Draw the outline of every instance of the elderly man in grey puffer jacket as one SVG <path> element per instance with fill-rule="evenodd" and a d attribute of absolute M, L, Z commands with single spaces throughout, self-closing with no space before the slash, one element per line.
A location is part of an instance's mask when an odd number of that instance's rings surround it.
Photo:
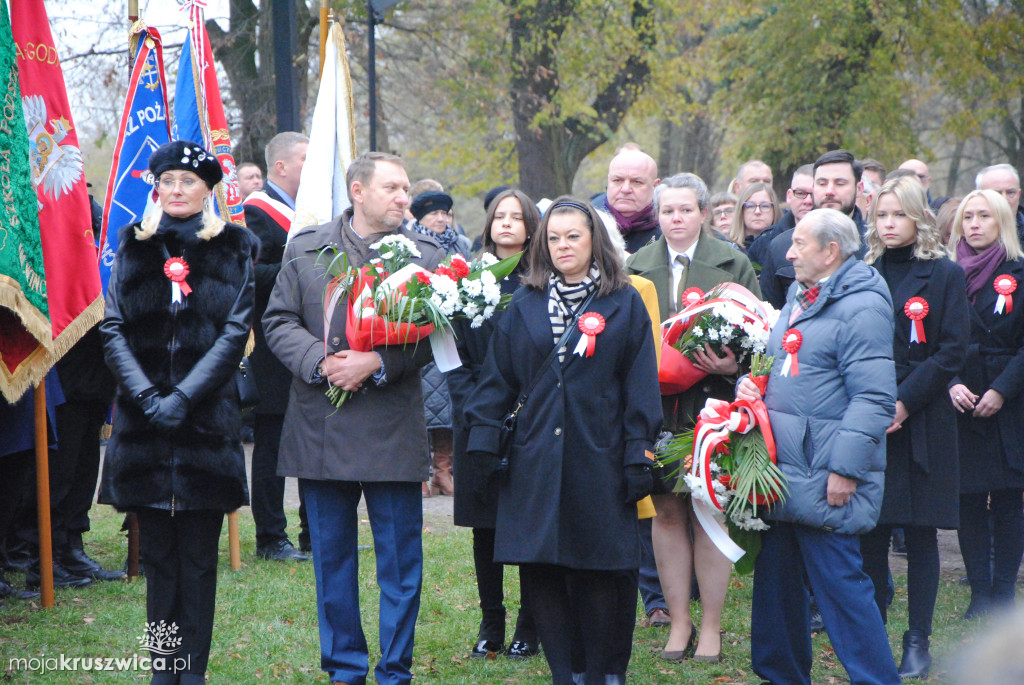
<path fill-rule="evenodd" d="M 885 431 L 894 416 L 896 396 L 895 368 L 892 358 L 893 312 L 889 291 L 882 277 L 854 257 L 861 239 L 851 218 L 831 209 L 812 210 L 796 227 L 787 257 L 792 262 L 797 276 L 767 347 L 775 359 L 765 398 L 777 447 L 779 464 L 788 481 L 789 495 L 768 516 L 771 522 L 756 562 L 752 614 L 752 660 L 754 672 L 771 683 L 809 684 L 812 658 L 805 576 L 809 581 L 835 652 L 846 669 L 852 684 L 896 684 L 900 681 L 869 577 L 863 572 L 858 536 L 875 527 L 882 501 L 885 465 Z M 757 387 L 746 377 L 738 386 L 738 398 L 758 397 Z"/>

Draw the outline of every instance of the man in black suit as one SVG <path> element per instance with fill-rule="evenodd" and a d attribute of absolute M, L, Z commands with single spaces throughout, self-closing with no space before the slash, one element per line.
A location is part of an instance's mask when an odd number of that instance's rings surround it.
<path fill-rule="evenodd" d="M 255 409 L 255 426 L 251 481 L 251 507 L 256 526 L 257 552 L 261 558 L 283 561 L 310 559 L 291 544 L 286 531 L 287 521 L 283 506 L 284 478 L 277 476 L 278 450 L 292 376 L 270 351 L 260 322 L 280 270 L 283 253 L 294 212 L 296 197 L 309 140 L 306 136 L 295 132 L 282 132 L 273 137 L 265 148 L 267 175 L 264 190 L 252 193 L 243 203 L 246 224 L 261 242 L 255 271 L 256 293 L 254 317 L 255 348 L 249 359 L 262 399 Z M 305 525 L 299 539 L 300 547 L 309 546 L 307 529 Z"/>

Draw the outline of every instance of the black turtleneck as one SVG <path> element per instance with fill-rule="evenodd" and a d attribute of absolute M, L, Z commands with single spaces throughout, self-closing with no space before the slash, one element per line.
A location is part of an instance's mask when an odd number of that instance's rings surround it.
<path fill-rule="evenodd" d="M 203 223 L 203 216 L 200 212 L 188 217 L 180 218 L 171 216 L 165 212 L 161 217 L 157 230 L 157 234 L 169 248 L 173 245 L 186 245 L 197 241 L 196 233 L 202 229 Z"/>
<path fill-rule="evenodd" d="M 891 292 L 895 291 L 896 289 L 910 273 L 916 245 L 916 242 L 903 247 L 886 249 L 877 263 L 878 270 L 886 282 Z"/>

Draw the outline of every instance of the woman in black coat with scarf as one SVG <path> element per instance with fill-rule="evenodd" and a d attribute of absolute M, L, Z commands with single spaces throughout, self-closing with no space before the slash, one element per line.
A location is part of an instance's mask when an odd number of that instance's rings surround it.
<path fill-rule="evenodd" d="M 955 258 L 965 272 L 970 303 L 970 342 L 963 371 L 950 385 L 949 394 L 958 415 L 959 444 L 961 468 L 959 542 L 971 588 L 971 600 L 965 618 L 974 618 L 994 609 L 1013 605 L 1016 580 L 1024 547 L 1024 518 L 1021 499 L 1024 494 L 1024 361 L 1024 309 L 1019 286 L 1024 280 L 1024 259 L 1010 206 L 1001 194 L 988 190 L 978 190 L 967 195 L 958 208 L 950 239 L 955 248 Z"/>
<path fill-rule="evenodd" d="M 869 219 L 867 263 L 872 264 L 887 281 L 895 308 L 894 356 L 898 386 L 896 414 L 888 432 L 884 498 L 877 527 L 860 538 L 864 569 L 874 584 L 875 598 L 884 622 L 888 606 L 888 547 L 893 527 L 902 527 L 905 533 L 908 565 L 909 630 L 903 635 L 903 652 L 899 676 L 925 678 L 930 668 L 929 639 L 939 582 L 938 528 L 958 529 L 959 467 L 955 413 L 944 391 L 963 365 L 969 332 L 965 274 L 948 256 L 923 190 L 917 179 L 899 178 L 884 184 L 874 202 Z"/>
<path fill-rule="evenodd" d="M 106 360 L 118 383 L 113 430 L 105 455 L 100 501 L 138 515 L 147 585 L 147 622 L 154 626 L 162 622 L 175 626 L 180 645 L 162 670 L 154 652 L 153 684 L 203 685 L 209 656 L 215 601 L 219 537 L 225 513 L 249 503 L 241 438 L 241 417 L 235 376 L 249 335 L 253 307 L 256 242 L 244 228 L 222 222 L 209 207 L 210 192 L 223 176 L 218 160 L 198 144 L 176 140 L 157 149 L 149 160 L 163 210 L 122 230 L 107 297 L 105 318 L 101 324 Z M 177 658 L 186 660 L 184 669 L 168 670 Z"/>
<path fill-rule="evenodd" d="M 640 548 L 636 501 L 649 494 L 653 483 L 647 451 L 651 450 L 662 423 L 651 322 L 641 297 L 629 283 L 597 213 L 587 202 L 562 196 L 549 207 L 530 249 L 530 271 L 495 330 L 476 392 L 467 409 L 470 458 L 497 468 L 499 425 L 518 397 L 537 378 L 537 384 L 521 408 L 509 456 L 508 476 L 499 485 L 495 548 L 496 562 L 520 564 L 520 578 L 530 598 L 540 639 L 555 685 L 572 685 L 583 673 L 587 683 L 623 683 L 632 643 L 632 621 L 626 629 L 618 614 L 624 597 L 635 606 Z M 551 363 L 546 362 L 565 329 L 572 332 Z M 578 650 L 574 677 L 573 647 Z"/>
<path fill-rule="evenodd" d="M 494 550 L 497 489 L 492 485 L 479 492 L 469 486 L 476 480 L 473 462 L 466 453 L 469 428 L 463 414 L 478 383 L 491 337 L 503 313 L 497 312 L 475 329 L 467 319 L 453 321 L 462 366 L 446 374 L 453 405 L 454 433 L 454 466 L 456 479 L 465 485 L 454 492 L 454 525 L 472 527 L 474 563 L 482 616 L 476 643 L 471 650 L 471 656 L 481 658 L 504 651 L 512 659 L 526 658 L 538 654 L 538 641 L 527 594 L 521 591 L 521 603 L 513 639 L 506 651 L 504 645 L 506 612 L 503 603 L 503 584 L 504 564 L 494 562 Z M 500 259 L 523 253 L 515 270 L 500 283 L 502 295 L 510 295 L 515 292 L 527 267 L 526 249 L 540 222 L 540 215 L 534 203 L 521 191 L 510 189 L 497 194 L 489 206 L 482 238 L 482 252 Z"/>

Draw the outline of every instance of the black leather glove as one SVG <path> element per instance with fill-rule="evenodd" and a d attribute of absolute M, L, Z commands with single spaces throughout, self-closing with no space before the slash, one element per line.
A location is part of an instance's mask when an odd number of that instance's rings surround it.
<path fill-rule="evenodd" d="M 172 393 L 159 399 L 158 405 L 155 412 L 150 418 L 150 423 L 157 429 L 168 431 L 179 427 L 187 416 L 189 409 L 189 399 L 176 387 Z"/>
<path fill-rule="evenodd" d="M 472 451 L 467 454 L 470 464 L 471 481 L 470 486 L 473 492 L 479 496 L 486 494 L 491 483 L 495 481 L 501 470 L 499 457 L 491 453 L 479 451 Z"/>
<path fill-rule="evenodd" d="M 160 398 L 158 389 L 154 386 L 152 386 L 137 395 L 134 399 L 135 403 L 142 409 L 147 418 L 151 418 L 156 412 Z"/>
<path fill-rule="evenodd" d="M 626 486 L 626 504 L 632 504 L 651 494 L 654 485 L 653 476 L 651 472 L 650 466 L 643 464 L 632 464 L 624 467 L 624 478 Z"/>

